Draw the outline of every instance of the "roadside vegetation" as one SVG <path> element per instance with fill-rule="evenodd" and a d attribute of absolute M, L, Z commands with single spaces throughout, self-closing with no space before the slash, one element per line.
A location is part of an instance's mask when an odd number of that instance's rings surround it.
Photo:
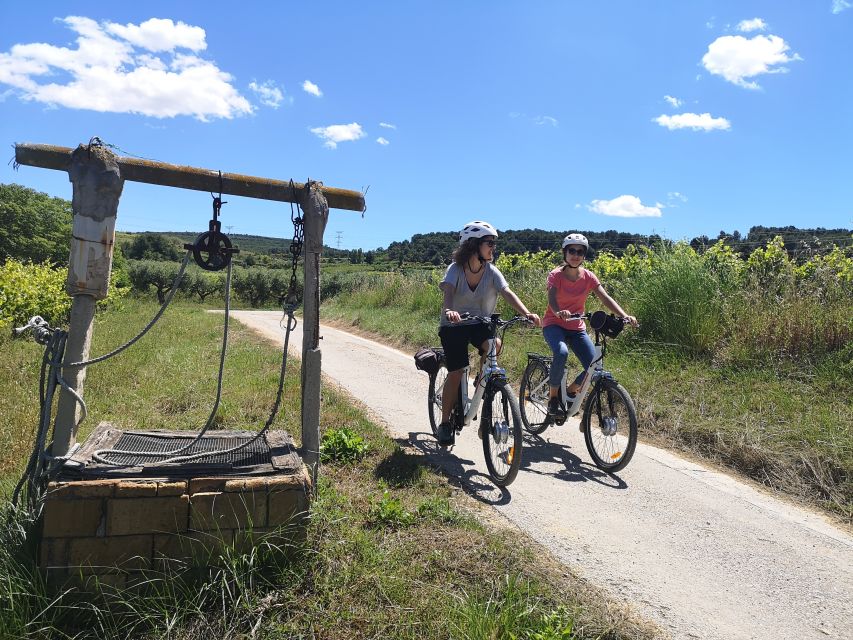
<path fill-rule="evenodd" d="M 656 632 L 601 592 L 569 574 L 510 529 L 488 522 L 488 508 L 471 507 L 471 500 L 425 463 L 422 454 L 404 449 L 332 387 L 324 387 L 322 417 L 324 465 L 304 544 L 284 549 L 278 536 L 264 537 L 249 554 L 227 549 L 206 566 L 175 566 L 148 574 L 143 594 L 94 583 L 90 594 L 47 588 L 36 569 L 33 527 L 24 514 L 10 512 L 7 495 L 28 453 L 37 416 L 37 377 L 42 348 L 32 342 L 1 336 L 0 345 L 5 355 L 0 364 L 0 463 L 4 526 L 0 529 L 0 638 L 270 638 L 448 638 L 481 639 L 652 638 Z M 222 315 L 206 313 L 200 304 L 179 300 L 145 339 L 115 359 L 89 368 L 85 393 L 90 414 L 82 428 L 81 439 L 102 419 L 125 428 L 199 429 L 214 398 Z M 222 406 L 216 418 L 218 428 L 258 430 L 263 424 L 276 390 L 280 353 L 274 345 L 232 322 Z M 131 298 L 97 316 L 92 353 L 101 354 L 134 335 L 157 310 L 156 301 Z M 299 436 L 299 362 L 289 360 L 284 406 L 274 427 Z"/>
<path fill-rule="evenodd" d="M 742 259 L 722 241 L 701 252 L 686 244 L 662 244 L 653 248 L 628 247 L 618 255 L 601 251 L 589 265 L 619 302 L 642 322 L 639 331 L 627 331 L 609 345 L 608 365 L 631 392 L 639 412 L 641 437 L 709 458 L 737 470 L 767 486 L 822 508 L 849 523 L 853 521 L 853 380 L 853 251 L 828 246 L 796 261 L 790 257 L 781 238 L 774 238 Z M 437 312 L 441 304 L 438 286 L 443 270 L 411 269 L 388 274 L 370 273 L 335 275 L 324 284 L 323 317 L 379 336 L 410 349 L 437 342 Z M 557 253 L 542 251 L 530 255 L 502 255 L 497 262 L 513 288 L 531 309 L 543 313 L 546 307 L 545 275 L 559 262 Z M 529 351 L 549 352 L 539 331 L 520 331 L 508 336 L 502 363 L 509 368 L 511 379 L 519 380 Z M 501 302 L 500 311 L 507 315 L 513 311 Z M 593 297 L 588 308 L 596 309 Z"/>

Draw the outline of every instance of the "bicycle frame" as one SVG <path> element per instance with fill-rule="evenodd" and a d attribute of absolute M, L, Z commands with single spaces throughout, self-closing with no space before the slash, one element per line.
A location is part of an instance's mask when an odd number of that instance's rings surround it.
<path fill-rule="evenodd" d="M 468 426 L 477 414 L 489 382 L 494 375 L 506 377 L 506 370 L 498 366 L 496 348 L 496 336 L 489 338 L 489 347 L 487 356 L 481 367 L 476 389 L 473 396 L 469 399 L 468 394 L 468 377 L 470 366 L 464 368 L 460 383 L 459 396 L 457 402 L 462 408 L 462 426 Z"/>
<path fill-rule="evenodd" d="M 573 417 L 579 413 L 584 400 L 595 383 L 602 378 L 613 379 L 612 374 L 603 368 L 606 340 L 596 332 L 595 349 L 595 356 L 592 362 L 585 372 L 586 376 L 582 385 L 575 396 L 574 401 L 570 403 L 567 388 L 567 382 L 569 371 L 569 360 L 564 368 L 561 380 L 559 392 L 562 406 L 566 407 L 566 417 Z M 546 387 L 549 383 L 546 378 L 541 387 L 531 391 L 531 394 L 538 392 L 541 388 L 543 392 L 547 391 Z"/>

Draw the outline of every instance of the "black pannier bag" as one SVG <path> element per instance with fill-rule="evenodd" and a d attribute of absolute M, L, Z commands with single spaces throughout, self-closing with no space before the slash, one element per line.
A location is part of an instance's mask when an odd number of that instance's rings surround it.
<path fill-rule="evenodd" d="M 422 347 L 414 354 L 415 365 L 418 370 L 424 371 L 433 376 L 441 366 L 443 355 L 440 351 L 430 347 Z"/>
<path fill-rule="evenodd" d="M 590 326 L 596 331 L 601 331 L 606 337 L 614 338 L 619 335 L 624 327 L 624 323 L 622 319 L 618 318 L 612 314 L 608 314 L 600 310 L 593 313 L 590 319 Z"/>

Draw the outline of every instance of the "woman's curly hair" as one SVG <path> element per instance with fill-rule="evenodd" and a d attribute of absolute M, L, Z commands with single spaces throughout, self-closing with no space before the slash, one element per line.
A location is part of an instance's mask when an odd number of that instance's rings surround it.
<path fill-rule="evenodd" d="M 459 245 L 452 253 L 452 260 L 461 267 L 465 266 L 472 255 L 479 255 L 479 245 L 483 238 L 468 238 L 465 242 Z"/>

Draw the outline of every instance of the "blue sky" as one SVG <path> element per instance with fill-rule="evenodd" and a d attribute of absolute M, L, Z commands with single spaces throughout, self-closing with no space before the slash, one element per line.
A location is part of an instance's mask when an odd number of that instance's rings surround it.
<path fill-rule="evenodd" d="M 72 147 L 96 135 L 134 156 L 278 179 L 320 179 L 330 186 L 359 190 L 369 186 L 366 215 L 333 209 L 324 239 L 331 247 L 372 249 L 421 233 L 457 229 L 470 220 L 487 219 L 499 229 L 606 230 L 659 234 L 676 239 L 765 225 L 853 228 L 853 0 L 611 2 L 386 2 L 242 3 L 149 1 L 144 3 L 62 2 L 0 3 L 0 142 L 31 142 Z M 210 211 L 209 194 L 126 182 L 117 223 L 118 230 L 206 230 Z M 235 233 L 290 236 L 288 206 L 230 196 L 221 219 Z M 0 163 L 0 182 L 16 182 L 70 200 L 71 188 L 65 173 Z"/>

